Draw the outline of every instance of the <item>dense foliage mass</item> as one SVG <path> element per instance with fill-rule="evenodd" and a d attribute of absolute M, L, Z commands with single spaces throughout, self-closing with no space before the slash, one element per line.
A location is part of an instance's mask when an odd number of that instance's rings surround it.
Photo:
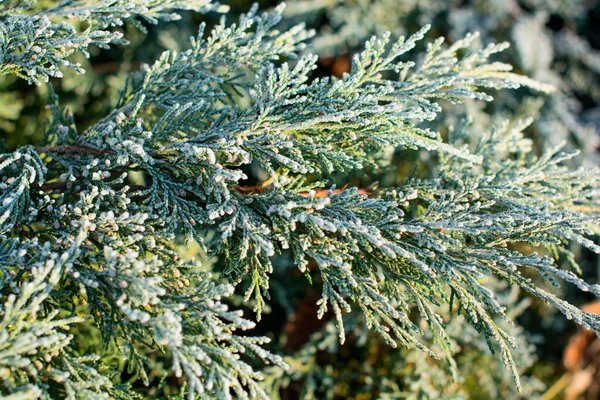
<path fill-rule="evenodd" d="M 536 350 L 515 320 L 533 298 L 543 301 L 583 327 L 600 334 L 600 316 L 580 310 L 548 286 L 563 283 L 600 297 L 600 286 L 580 278 L 576 245 L 600 253 L 593 236 L 599 219 L 600 174 L 595 169 L 576 166 L 594 157 L 590 133 L 570 113 L 569 90 L 558 75 L 538 73 L 531 67 L 519 73 L 498 57 L 508 48 L 463 31 L 447 44 L 426 25 L 407 33 L 335 24 L 352 18 L 334 18 L 329 32 L 316 32 L 293 22 L 308 8 L 312 18 L 326 12 L 352 13 L 371 2 L 343 2 L 327 12 L 316 2 L 297 2 L 285 19 L 282 5 L 262 14 L 256 5 L 234 19 L 226 6 L 203 0 L 4 1 L 0 1 L 0 82 L 5 109 L 0 115 L 4 151 L 0 157 L 0 394 L 9 398 L 334 398 L 352 396 L 430 398 L 469 398 L 468 380 L 478 380 L 480 397 L 536 396 L 544 385 L 525 371 L 533 364 Z M 358 36 L 350 70 L 338 77 L 325 73 L 315 52 L 326 56 L 343 52 L 334 30 Z M 521 91 L 538 100 L 542 122 L 522 113 L 500 122 Z M 204 21 L 186 46 L 170 28 L 186 30 L 198 17 Z M 561 119 L 565 130 L 545 135 L 553 114 Z M 131 44 L 132 53 L 121 50 L 115 63 L 107 65 L 100 60 Z M 470 367 L 473 363 L 486 366 L 481 372 Z M 490 103 L 490 110 L 472 105 Z M 585 157 L 577 156 L 583 141 Z M 552 108 L 540 104 L 550 98 Z"/>

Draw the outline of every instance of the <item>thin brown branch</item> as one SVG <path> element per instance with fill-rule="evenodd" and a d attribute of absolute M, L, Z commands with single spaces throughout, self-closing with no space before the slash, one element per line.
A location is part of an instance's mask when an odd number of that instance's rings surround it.
<path fill-rule="evenodd" d="M 84 146 L 62 145 L 60 146 L 48 146 L 37 148 L 35 149 L 38 154 L 47 153 L 83 153 L 104 155 L 107 154 L 114 154 L 111 150 L 100 149 Z"/>
<path fill-rule="evenodd" d="M 271 190 L 271 188 L 262 184 L 250 186 L 234 186 L 233 189 L 240 193 L 245 195 L 258 194 Z M 69 185 L 74 185 L 74 183 L 68 182 L 50 182 L 52 183 L 47 183 L 41 186 L 41 189 L 47 191 L 64 191 L 69 188 Z M 111 186 L 114 189 L 119 190 L 127 186 L 131 192 L 135 192 L 148 190 L 149 186 L 139 185 L 119 184 Z M 330 191 L 327 189 L 316 189 L 314 197 L 319 198 L 326 197 Z M 360 194 L 370 196 L 373 194 L 372 190 L 368 188 L 364 189 L 361 188 L 356 191 Z M 342 188 L 333 190 L 333 194 L 338 194 L 347 189 L 347 185 Z M 310 193 L 305 191 L 306 192 L 300 192 L 301 195 L 306 197 Z"/>
<path fill-rule="evenodd" d="M 63 145 L 61 146 L 49 146 L 37 148 L 36 150 L 39 154 L 44 153 L 79 153 L 98 154 L 102 155 L 109 154 L 114 154 L 111 150 L 100 149 L 84 146 L 79 146 Z M 233 188 L 241 194 L 258 194 L 270 190 L 269 181 L 266 181 L 259 184 L 251 186 L 234 186 Z M 67 183 L 63 182 L 59 182 L 55 183 L 50 183 L 42 186 L 42 190 L 65 190 L 67 187 Z M 330 191 L 327 189 L 317 189 L 315 192 L 315 197 L 320 198 L 327 196 Z M 135 186 L 128 185 L 132 190 L 137 191 L 147 190 L 149 187 L 134 185 Z M 372 194 L 372 190 L 368 188 L 364 189 L 358 189 L 358 193 L 369 196 Z M 337 194 L 347 189 L 347 185 L 340 189 L 335 189 L 332 193 Z M 304 196 L 308 196 L 308 192 L 301 192 L 300 194 Z M 121 189 L 125 185 L 119 185 Z"/>
<path fill-rule="evenodd" d="M 62 192 L 69 188 L 69 184 L 70 186 L 76 185 L 76 183 L 68 182 L 52 182 L 50 183 L 46 183 L 41 186 L 41 189 L 47 191 L 52 191 L 57 190 Z M 113 189 L 119 190 L 127 186 L 131 191 L 143 191 L 149 189 L 149 187 L 141 185 L 117 184 L 112 186 Z"/>
<path fill-rule="evenodd" d="M 258 194 L 272 189 L 269 187 L 264 185 L 264 183 L 251 186 L 234 186 L 235 190 L 242 194 Z M 330 191 L 329 189 L 316 189 L 314 197 L 318 198 L 322 198 L 327 196 Z M 372 190 L 368 188 L 361 188 L 356 191 L 360 194 L 366 195 L 368 196 L 372 195 Z M 342 188 L 333 190 L 333 194 L 338 194 L 342 192 L 348 188 L 348 184 Z M 300 192 L 300 194 L 304 196 L 308 196 L 309 192 Z"/>

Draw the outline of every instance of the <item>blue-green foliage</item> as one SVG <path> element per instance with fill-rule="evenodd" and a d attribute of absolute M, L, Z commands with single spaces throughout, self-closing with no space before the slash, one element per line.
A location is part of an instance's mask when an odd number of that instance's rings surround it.
<path fill-rule="evenodd" d="M 420 349 L 434 358 L 445 358 L 456 379 L 457 330 L 444 316 L 460 314 L 502 359 L 520 385 L 512 349 L 517 347 L 509 311 L 499 298 L 503 281 L 540 298 L 583 326 L 600 333 L 600 317 L 583 311 L 543 289 L 528 271 L 536 272 L 554 284 L 562 280 L 600 296 L 600 288 L 555 265 L 554 253 L 575 261 L 568 244 L 574 241 L 595 251 L 600 250 L 590 239 L 598 219 L 598 171 L 564 166 L 574 155 L 555 148 L 537 158 L 523 131 L 532 121 L 505 124 L 489 132 L 469 131 L 467 120 L 453 128 L 448 139 L 422 125 L 442 113 L 440 102 L 460 103 L 469 99 L 492 101 L 493 90 L 526 87 L 538 92 L 551 92 L 555 88 L 512 72 L 510 65 L 489 60 L 507 45 L 478 46 L 470 34 L 446 47 L 440 38 L 428 44 L 421 60 L 415 64 L 407 56 L 425 37 L 428 26 L 408 37 L 374 36 L 353 59 L 352 71 L 340 78 L 314 78 L 318 57 L 302 54 L 313 33 L 298 25 L 280 32 L 281 8 L 259 15 L 255 6 L 235 23 L 223 21 L 209 30 L 203 24 L 187 51 L 166 51 L 153 65 L 144 65 L 129 78 L 113 111 L 81 131 L 55 95 L 48 107 L 52 115 L 45 128 L 44 142 L 0 155 L 0 393 L 28 398 L 138 398 L 137 381 L 150 385 L 164 364 L 165 374 L 181 379 L 180 394 L 189 398 L 269 398 L 268 385 L 260 385 L 264 363 L 277 366 L 267 372 L 271 382 L 290 368 L 283 358 L 264 349 L 269 339 L 238 334 L 256 325 L 225 304 L 237 284 L 245 287 L 245 301 L 252 305 L 259 321 L 268 304 L 270 283 L 278 255 L 287 256 L 322 292 L 315 311 L 320 319 L 332 310 L 339 344 L 346 342 L 348 319 L 356 337 L 366 326 L 388 345 Z M 51 8 L 17 2 L 1 2 L 0 70 L 39 84 L 69 68 L 83 72 L 67 58 L 72 51 L 85 52 L 89 45 L 124 44 L 117 28 L 129 20 L 137 24 L 177 18 L 169 9 L 204 11 L 222 9 L 205 1 L 104 1 L 92 3 L 68 1 Z M 334 189 L 331 175 L 378 167 L 391 147 L 431 154 L 434 166 L 426 178 L 408 177 L 401 186 L 361 190 L 354 188 Z M 182 238 L 204 244 L 230 283 L 220 283 L 197 262 L 183 259 L 175 247 Z M 103 346 L 84 350 L 80 332 L 96 327 Z M 259 169 L 266 180 L 250 186 L 248 170 Z M 122 366 L 114 358 L 126 360 L 131 384 L 121 383 Z M 300 355 L 301 359 L 315 357 L 310 348 Z"/>

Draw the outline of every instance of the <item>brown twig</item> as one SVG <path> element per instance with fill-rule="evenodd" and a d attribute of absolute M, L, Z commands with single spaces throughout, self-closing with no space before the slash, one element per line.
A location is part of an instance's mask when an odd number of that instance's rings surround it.
<path fill-rule="evenodd" d="M 38 154 L 47 153 L 86 153 L 103 155 L 108 154 L 114 154 L 111 150 L 99 149 L 85 146 L 63 145 L 60 146 L 48 146 L 37 148 L 35 149 Z"/>
<path fill-rule="evenodd" d="M 93 147 L 70 145 L 62 145 L 58 146 L 48 146 L 37 148 L 36 151 L 38 154 L 47 153 L 83 153 L 104 155 L 109 154 L 115 154 L 111 150 L 92 148 Z M 270 179 L 259 184 L 250 186 L 234 186 L 235 190 L 242 194 L 258 194 L 272 189 L 269 187 Z M 66 190 L 68 182 L 56 182 L 42 185 L 42 189 L 50 191 L 57 190 Z M 315 189 L 315 198 L 321 198 L 325 197 L 329 194 L 329 189 Z M 149 187 L 137 185 L 128 185 L 131 190 L 138 191 L 147 190 Z M 372 189 L 358 189 L 357 193 L 369 196 L 372 194 Z M 342 188 L 333 190 L 333 194 L 337 194 L 343 192 L 349 186 L 347 185 Z M 309 192 L 301 192 L 300 194 L 304 196 L 308 196 Z M 118 185 L 121 188 L 127 185 Z"/>
<path fill-rule="evenodd" d="M 245 195 L 258 194 L 271 190 L 271 188 L 267 186 L 263 186 L 259 185 L 247 186 L 234 186 L 233 188 L 238 192 Z M 76 183 L 66 182 L 50 182 L 52 183 L 47 183 L 41 186 L 41 189 L 47 191 L 55 191 L 53 190 L 63 191 L 67 189 L 69 184 L 73 185 Z M 132 191 L 144 191 L 149 189 L 149 186 L 139 185 L 119 184 L 112 187 L 118 190 L 123 188 L 126 186 Z M 322 198 L 328 196 L 329 190 L 327 189 L 316 189 L 314 197 L 317 198 Z M 368 196 L 372 195 L 372 191 L 369 189 L 358 189 L 357 193 Z M 334 190 L 333 193 L 338 194 L 346 190 L 347 186 L 342 187 L 344 188 Z M 301 195 L 307 197 L 310 193 L 305 191 L 300 193 Z"/>
<path fill-rule="evenodd" d="M 242 194 L 259 194 L 272 189 L 262 183 L 261 184 L 250 186 L 235 186 L 234 189 Z M 329 189 L 316 189 L 314 197 L 317 198 L 322 198 L 327 196 L 330 191 Z M 357 193 L 360 194 L 369 196 L 372 195 L 372 190 L 368 188 L 362 189 L 362 188 L 357 190 Z M 342 192 L 348 188 L 348 185 L 346 185 L 339 189 L 334 189 L 333 192 L 334 194 L 338 194 Z M 310 193 L 305 191 L 306 192 L 300 192 L 300 194 L 306 197 Z"/>

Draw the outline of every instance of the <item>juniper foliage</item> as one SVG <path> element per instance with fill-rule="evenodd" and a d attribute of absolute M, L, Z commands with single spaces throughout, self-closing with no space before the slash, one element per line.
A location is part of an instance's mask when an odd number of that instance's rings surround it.
<path fill-rule="evenodd" d="M 470 32 L 478 32 L 486 43 L 507 40 L 514 43 L 514 47 L 503 53 L 503 60 L 530 77 L 553 84 L 558 90 L 549 97 L 518 92 L 503 92 L 497 96 L 491 113 L 481 112 L 480 107 L 471 107 L 470 113 L 477 116 L 478 129 L 485 129 L 489 117 L 501 119 L 515 115 L 536 117 L 530 133 L 541 149 L 546 145 L 555 146 L 565 140 L 571 149 L 582 149 L 589 164 L 596 165 L 598 142 L 598 83 L 600 60 L 598 52 L 583 35 L 595 22 L 586 22 L 587 17 L 595 13 L 597 2 L 538 0 L 479 0 L 466 3 L 435 0 L 417 1 L 369 0 L 302 0 L 291 4 L 286 13 L 291 17 L 312 21 L 326 15 L 329 22 L 314 41 L 311 50 L 325 57 L 357 52 L 372 35 L 379 35 L 389 31 L 395 36 L 404 35 L 424 24 L 436 20 L 436 30 L 454 43 Z"/>
<path fill-rule="evenodd" d="M 544 384 L 536 378 L 528 375 L 523 376 L 523 390 L 518 392 L 510 374 L 506 374 L 500 359 L 489 352 L 485 339 L 461 316 L 452 319 L 446 326 L 451 343 L 451 350 L 457 362 L 458 374 L 454 376 L 435 359 L 423 356 L 421 352 L 401 347 L 391 352 L 380 336 L 366 329 L 362 320 L 347 314 L 344 320 L 355 336 L 344 345 L 340 346 L 334 322 L 330 322 L 311 336 L 306 344 L 285 358 L 291 366 L 291 373 L 285 373 L 275 368 L 267 370 L 266 382 L 273 393 L 285 391 L 294 386 L 300 386 L 299 397 L 305 399 L 352 397 L 374 397 L 388 399 L 400 397 L 410 399 L 467 399 L 475 397 L 484 399 L 507 398 L 538 398 L 539 392 L 544 389 Z M 534 346 L 528 342 L 521 327 L 500 320 L 500 325 L 516 338 L 520 350 L 514 354 L 516 363 L 521 371 L 531 368 L 537 360 Z M 510 308 L 508 313 L 513 319 L 530 306 L 529 299 L 520 299 L 518 287 L 514 287 L 497 299 L 502 305 Z M 506 287 L 504 283 L 491 279 L 487 284 L 500 292 Z M 485 372 L 475 369 L 473 365 L 486 365 Z M 469 382 L 476 385 L 476 390 L 469 390 Z"/>
<path fill-rule="evenodd" d="M 112 1 L 90 2 L 68 1 L 50 7 L 43 3 L 2 2 L 1 71 L 49 88 L 44 141 L 0 154 L 0 319 L 0 394 L 17 398 L 136 398 L 161 395 L 194 398 L 268 398 L 292 365 L 291 377 L 322 372 L 298 370 L 297 358 L 285 359 L 267 349 L 268 337 L 243 335 L 268 311 L 271 281 L 281 267 L 277 257 L 288 257 L 319 291 L 317 317 L 333 314 L 335 330 L 326 327 L 328 347 L 336 348 L 329 333 L 334 332 L 340 345 L 367 335 L 385 346 L 417 348 L 434 358 L 444 358 L 458 381 L 456 322 L 448 322 L 444 308 L 468 322 L 493 352 L 498 351 L 520 387 L 513 349 L 518 347 L 510 324 L 512 311 L 502 304 L 503 284 L 519 287 L 557 308 L 568 318 L 600 334 L 600 319 L 555 296 L 530 276 L 529 269 L 557 285 L 561 280 L 599 296 L 600 286 L 587 283 L 571 271 L 556 267 L 557 258 L 566 258 L 578 269 L 569 242 L 600 251 L 591 239 L 598 219 L 598 171 L 564 165 L 576 154 L 555 147 L 539 158 L 523 132 L 532 121 L 508 122 L 489 132 L 469 130 L 469 120 L 456 125 L 447 138 L 424 125 L 442 114 L 441 103 L 460 103 L 470 99 L 491 102 L 493 90 L 526 87 L 537 92 L 552 92 L 554 87 L 512 72 L 509 64 L 491 60 L 507 44 L 478 45 L 470 33 L 446 47 L 440 38 L 429 42 L 418 63 L 409 56 L 425 38 L 429 25 L 408 36 L 392 40 L 389 34 L 371 38 L 353 59 L 351 72 L 340 78 L 314 78 L 318 57 L 303 52 L 314 33 L 299 25 L 281 30 L 282 6 L 260 15 L 256 6 L 233 23 L 224 18 L 209 30 L 203 23 L 186 51 L 166 51 L 153 65 L 144 65 L 129 77 L 111 112 L 81 130 L 50 86 L 67 69 L 82 72 L 68 57 L 93 45 L 126 44 L 118 28 L 128 21 L 139 27 L 178 16 L 170 10 L 223 11 L 223 7 L 204 1 Z M 391 147 L 431 154 L 436 166 L 427 177 L 410 176 L 398 187 L 335 189 L 333 176 L 382 167 Z M 176 245 L 184 241 L 204 244 L 205 263 L 184 258 Z M 245 318 L 230 307 L 236 298 L 234 286 L 244 290 L 244 305 L 251 305 L 255 314 Z M 156 380 L 165 364 L 164 379 L 177 379 L 176 392 Z M 86 349 L 86 336 L 100 336 L 102 345 Z M 310 361 L 318 344 L 312 343 L 299 357 Z M 252 173 L 265 178 L 252 185 Z M 219 260 L 211 269 L 208 257 Z"/>

